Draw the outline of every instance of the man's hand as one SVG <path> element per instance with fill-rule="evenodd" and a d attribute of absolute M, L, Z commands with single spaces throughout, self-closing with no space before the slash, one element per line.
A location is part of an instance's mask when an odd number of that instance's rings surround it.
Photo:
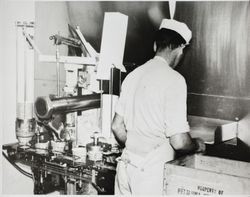
<path fill-rule="evenodd" d="M 185 154 L 197 152 L 205 152 L 205 148 L 206 148 L 204 143 L 202 139 L 198 138 L 191 138 L 189 132 L 185 132 L 187 133 L 182 133 L 174 135 L 170 137 L 170 143 L 173 148 L 178 152 L 182 154 Z"/>
<path fill-rule="evenodd" d="M 196 146 L 196 148 L 195 152 L 198 153 L 204 153 L 206 149 L 206 146 L 204 142 L 201 138 L 194 138 L 192 139 Z"/>

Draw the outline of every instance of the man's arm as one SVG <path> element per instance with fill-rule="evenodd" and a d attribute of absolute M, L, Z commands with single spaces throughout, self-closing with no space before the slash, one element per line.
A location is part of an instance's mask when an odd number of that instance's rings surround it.
<path fill-rule="evenodd" d="M 166 136 L 170 138 L 170 143 L 173 148 L 179 153 L 183 154 L 195 152 L 205 152 L 205 144 L 201 139 L 197 138 L 191 138 L 190 133 L 188 132 L 190 128 L 187 121 L 187 88 L 185 80 L 182 76 L 176 81 L 175 88 L 171 88 L 171 94 L 168 87 L 165 91 L 166 102 L 165 109 L 165 128 Z"/>
<path fill-rule="evenodd" d="M 170 143 L 171 145 L 177 152 L 185 154 L 185 153 L 200 152 L 204 152 L 206 147 L 205 146 L 204 141 L 199 138 L 191 138 L 189 132 L 185 132 L 187 133 L 182 133 L 174 135 L 170 137 Z"/>
<path fill-rule="evenodd" d="M 127 137 L 127 133 L 126 131 L 123 117 L 116 113 L 115 114 L 115 115 L 113 119 L 112 126 L 112 130 L 116 139 L 121 146 L 125 146 L 125 144 Z"/>

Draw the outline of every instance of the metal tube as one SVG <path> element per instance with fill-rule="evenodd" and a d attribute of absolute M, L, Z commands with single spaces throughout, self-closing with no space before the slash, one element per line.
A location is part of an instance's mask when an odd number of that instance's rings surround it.
<path fill-rule="evenodd" d="M 55 113 L 66 113 L 80 111 L 84 111 L 89 109 L 100 108 L 100 103 L 101 97 L 100 99 L 100 94 L 89 94 L 91 95 L 87 95 L 68 97 L 55 98 L 43 97 L 38 97 L 35 102 L 35 112 L 38 118 L 44 119 L 48 119 L 51 118 L 52 114 Z"/>
<path fill-rule="evenodd" d="M 57 95 L 59 98 L 60 94 L 60 66 L 59 57 L 60 59 L 59 54 L 59 49 L 57 44 L 56 46 L 56 69 L 57 83 Z"/>
<path fill-rule="evenodd" d="M 16 87 L 17 90 L 16 95 L 16 100 L 17 104 L 16 109 L 16 135 L 19 142 L 19 145 L 24 147 L 29 146 L 29 142 L 35 134 L 35 122 L 33 116 L 34 91 L 34 51 L 27 40 L 27 36 L 34 35 L 34 23 L 20 22 L 16 22 L 16 34 L 17 38 L 16 42 L 17 48 L 16 55 L 17 59 L 16 66 L 16 78 L 17 76 Z"/>

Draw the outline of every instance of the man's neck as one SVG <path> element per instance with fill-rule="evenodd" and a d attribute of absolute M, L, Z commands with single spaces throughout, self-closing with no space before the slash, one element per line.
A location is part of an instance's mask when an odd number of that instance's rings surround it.
<path fill-rule="evenodd" d="M 170 59 L 170 55 L 167 53 L 165 53 L 157 52 L 155 56 L 156 56 L 160 57 L 166 61 L 169 66 L 171 66 L 170 63 L 171 63 Z"/>

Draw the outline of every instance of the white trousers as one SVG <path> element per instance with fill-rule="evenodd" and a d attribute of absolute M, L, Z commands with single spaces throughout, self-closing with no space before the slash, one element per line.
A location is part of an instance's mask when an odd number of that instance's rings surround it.
<path fill-rule="evenodd" d="M 124 150 L 120 160 L 119 161 L 117 167 L 117 172 L 115 182 L 115 194 L 120 195 L 163 195 L 163 180 L 164 166 L 165 162 L 169 161 L 174 159 L 174 151 L 168 142 L 167 142 L 152 151 L 144 157 L 135 154 L 125 149 Z"/>

